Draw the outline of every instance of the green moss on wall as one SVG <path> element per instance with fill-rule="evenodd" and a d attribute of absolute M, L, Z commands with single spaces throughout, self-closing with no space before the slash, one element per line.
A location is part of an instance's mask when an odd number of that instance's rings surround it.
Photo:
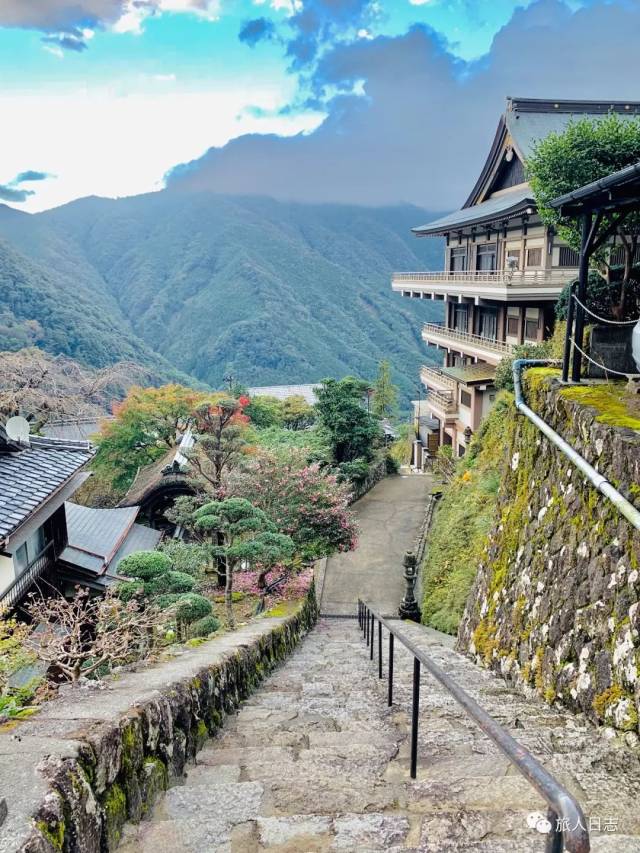
<path fill-rule="evenodd" d="M 497 519 L 498 490 L 503 472 L 508 461 L 507 451 L 512 442 L 515 412 L 512 395 L 504 392 L 499 397 L 490 415 L 483 423 L 473 440 L 467 454 L 460 463 L 457 475 L 445 490 L 437 509 L 427 538 L 426 555 L 422 570 L 422 584 L 423 594 L 422 611 L 424 624 L 448 633 L 456 633 L 479 563 L 483 560 L 489 534 Z"/>
<path fill-rule="evenodd" d="M 106 837 L 108 850 L 114 850 L 117 846 L 121 838 L 122 830 L 127 818 L 127 800 L 123 789 L 117 783 L 113 783 L 106 791 L 102 802 L 103 808 L 105 833 Z"/>
<path fill-rule="evenodd" d="M 637 397 L 627 394 L 625 383 L 610 383 L 605 385 L 574 387 L 564 389 L 560 392 L 562 397 L 594 408 L 598 413 L 596 420 L 601 423 L 617 427 L 629 428 L 640 432 L 640 408 L 637 401 Z"/>

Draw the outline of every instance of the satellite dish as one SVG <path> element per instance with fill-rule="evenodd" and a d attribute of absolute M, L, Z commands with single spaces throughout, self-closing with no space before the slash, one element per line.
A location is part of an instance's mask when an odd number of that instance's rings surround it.
<path fill-rule="evenodd" d="M 22 443 L 27 444 L 29 443 L 29 439 L 30 429 L 28 421 L 23 417 L 19 416 L 14 416 L 7 420 L 5 426 L 5 430 L 9 439 Z"/>

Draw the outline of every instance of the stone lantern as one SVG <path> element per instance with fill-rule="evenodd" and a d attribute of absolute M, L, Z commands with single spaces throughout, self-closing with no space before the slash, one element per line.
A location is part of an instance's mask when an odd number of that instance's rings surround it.
<path fill-rule="evenodd" d="M 403 560 L 404 570 L 404 576 L 406 583 L 406 590 L 399 609 L 399 616 L 403 619 L 420 622 L 421 618 L 421 613 L 414 594 L 417 577 L 417 560 L 416 555 L 412 552 L 406 552 Z"/>

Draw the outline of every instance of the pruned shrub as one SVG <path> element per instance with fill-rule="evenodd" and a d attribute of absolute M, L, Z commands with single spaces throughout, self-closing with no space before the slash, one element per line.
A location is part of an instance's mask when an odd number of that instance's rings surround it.
<path fill-rule="evenodd" d="M 219 629 L 220 624 L 217 618 L 213 615 L 209 615 L 197 620 L 190 625 L 190 633 L 192 637 L 206 637 L 215 632 Z"/>
<path fill-rule="evenodd" d="M 124 558 L 118 565 L 118 574 L 130 578 L 137 578 L 144 581 L 149 581 L 169 571 L 173 568 L 173 563 L 169 556 L 158 551 L 139 551 Z"/>

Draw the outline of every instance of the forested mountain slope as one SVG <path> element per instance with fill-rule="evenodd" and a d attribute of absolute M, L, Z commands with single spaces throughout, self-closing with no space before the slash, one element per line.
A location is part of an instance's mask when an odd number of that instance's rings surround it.
<path fill-rule="evenodd" d="M 409 229 L 431 217 L 423 210 L 407 205 L 378 209 L 336 205 L 309 205 L 279 202 L 266 198 L 163 192 L 116 200 L 87 198 L 32 217 L 4 207 L 0 212 L 0 238 L 11 244 L 0 250 L 0 263 L 14 271 L 0 275 L 0 290 L 9 290 L 21 270 L 20 298 L 5 298 L 17 324 L 36 319 L 42 327 L 42 347 L 66 352 L 94 365 L 124 357 L 146 359 L 152 349 L 185 372 L 217 387 L 227 371 L 250 385 L 308 381 L 349 373 L 373 377 L 378 360 L 387 356 L 406 395 L 415 387 L 418 367 L 425 356 L 420 334 L 421 321 L 438 317 L 442 306 L 405 300 L 390 291 L 391 271 L 436 268 L 442 263 L 442 248 L 439 240 L 417 240 Z M 42 303 L 28 294 L 52 294 Z"/>

